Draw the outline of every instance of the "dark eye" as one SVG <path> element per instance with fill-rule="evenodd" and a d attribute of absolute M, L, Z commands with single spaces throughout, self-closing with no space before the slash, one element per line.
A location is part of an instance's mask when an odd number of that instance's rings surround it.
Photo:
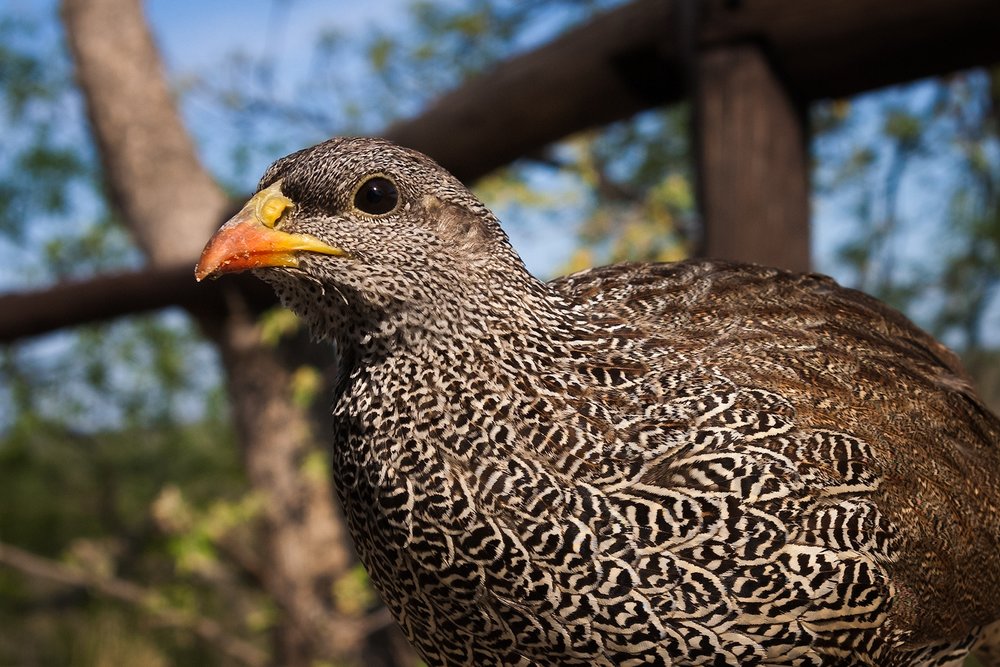
<path fill-rule="evenodd" d="M 396 208 L 399 200 L 399 194 L 395 184 L 387 178 L 380 176 L 375 176 L 365 181 L 356 192 L 353 205 L 360 211 L 373 215 L 382 215 L 390 212 Z"/>

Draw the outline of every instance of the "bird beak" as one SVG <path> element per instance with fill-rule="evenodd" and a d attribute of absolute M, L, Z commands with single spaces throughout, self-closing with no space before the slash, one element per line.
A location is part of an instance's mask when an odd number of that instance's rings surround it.
<path fill-rule="evenodd" d="M 228 273 L 234 273 L 256 268 L 271 267 L 298 267 L 298 254 L 303 251 L 338 256 L 347 256 L 346 251 L 331 246 L 310 235 L 287 233 L 274 228 L 284 212 L 294 207 L 293 202 L 282 194 L 279 181 L 256 195 L 232 218 L 215 233 L 204 249 L 195 270 L 195 276 L 198 281 Z"/>

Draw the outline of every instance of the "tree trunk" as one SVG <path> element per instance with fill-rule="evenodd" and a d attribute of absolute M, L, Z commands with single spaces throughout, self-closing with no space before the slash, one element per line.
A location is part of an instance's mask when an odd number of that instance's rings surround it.
<path fill-rule="evenodd" d="M 250 485 L 265 501 L 262 537 L 263 584 L 282 612 L 275 659 L 280 665 L 311 665 L 321 660 L 362 664 L 361 649 L 367 636 L 386 624 L 382 613 L 375 620 L 345 618 L 333 609 L 332 584 L 347 572 L 353 559 L 342 520 L 334 508 L 328 477 L 309 473 L 304 464 L 317 447 L 306 411 L 293 401 L 290 385 L 293 371 L 304 360 L 262 343 L 253 307 L 236 286 L 225 294 L 224 308 L 195 309 L 201 326 L 217 343 L 226 373 L 237 431 Z M 154 268 L 166 269 L 193 259 L 232 204 L 198 161 L 191 139 L 182 124 L 138 0 L 64 0 L 62 14 L 90 120 L 114 204 Z"/>
<path fill-rule="evenodd" d="M 709 257 L 753 262 L 800 271 L 809 269 L 809 166 L 802 109 L 794 102 L 757 45 L 747 44 L 714 48 L 700 53 L 697 58 L 695 122 L 698 190 L 703 222 L 703 254 Z"/>

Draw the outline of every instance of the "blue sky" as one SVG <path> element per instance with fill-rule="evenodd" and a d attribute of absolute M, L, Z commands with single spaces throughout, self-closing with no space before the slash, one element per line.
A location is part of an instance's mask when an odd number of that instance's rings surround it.
<path fill-rule="evenodd" d="M 145 4 L 147 16 L 156 36 L 169 71 L 176 77 L 201 72 L 236 52 L 244 52 L 257 56 L 269 53 L 277 60 L 279 70 L 287 72 L 304 66 L 310 55 L 310 46 L 323 31 L 332 28 L 346 32 L 365 30 L 404 14 L 407 0 L 379 0 L 375 2 L 304 0 L 217 0 L 209 2 L 192 0 L 147 0 Z"/>

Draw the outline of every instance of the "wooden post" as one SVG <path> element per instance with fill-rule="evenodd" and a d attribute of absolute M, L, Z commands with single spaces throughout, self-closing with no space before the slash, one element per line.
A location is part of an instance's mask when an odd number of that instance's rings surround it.
<path fill-rule="evenodd" d="M 696 66 L 695 137 L 698 188 L 704 233 L 702 254 L 708 257 L 752 262 L 806 272 L 810 263 L 809 234 L 809 167 L 804 116 L 757 45 L 748 43 L 715 47 L 698 53 Z"/>

